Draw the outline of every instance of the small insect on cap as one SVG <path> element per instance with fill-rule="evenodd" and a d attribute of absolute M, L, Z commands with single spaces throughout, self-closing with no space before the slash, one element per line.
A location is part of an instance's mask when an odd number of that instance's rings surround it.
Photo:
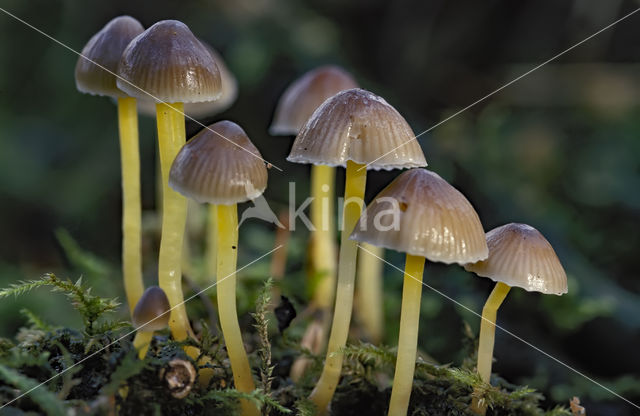
<path fill-rule="evenodd" d="M 156 331 L 164 329 L 168 326 L 170 317 L 170 312 L 166 312 L 171 308 L 168 299 L 164 291 L 160 287 L 154 286 L 147 288 L 137 303 L 133 313 L 133 323 L 136 328 L 142 326 L 141 331 Z"/>
<path fill-rule="evenodd" d="M 526 224 L 511 223 L 493 229 L 486 234 L 487 243 L 489 248 L 489 256 L 486 260 L 473 264 L 466 265 L 465 269 L 483 277 L 512 286 L 520 287 L 528 291 L 535 291 L 547 294 L 562 295 L 568 291 L 566 274 L 552 246 L 538 230 Z"/>
<path fill-rule="evenodd" d="M 90 39 L 83 49 L 76 65 L 75 72 L 76 87 L 80 92 L 97 95 L 116 97 L 125 97 L 126 95 L 123 91 L 119 90 L 116 84 L 116 72 L 123 52 L 131 40 L 143 32 L 144 28 L 137 20 L 129 16 L 120 16 L 113 19 L 103 28 Z"/>
<path fill-rule="evenodd" d="M 252 143 L 242 128 L 231 121 L 220 121 L 205 128 L 184 145 L 174 160 L 170 171 L 169 186 L 183 195 L 202 203 L 229 205 L 247 201 L 261 195 L 267 187 L 267 169 L 258 149 Z"/>
<path fill-rule="evenodd" d="M 310 71 L 293 82 L 284 92 L 277 105 L 273 123 L 270 128 L 270 134 L 275 135 L 297 135 L 316 109 L 326 100 L 341 91 L 355 88 L 359 86 L 350 74 L 338 66 L 323 66 Z"/>
<path fill-rule="evenodd" d="M 401 174 L 375 197 L 367 208 L 351 235 L 351 239 L 395 250 L 417 256 L 422 256 L 434 262 L 455 263 L 463 264 L 487 258 L 488 252 L 483 229 L 478 216 L 471 204 L 460 192 L 435 173 L 424 169 L 412 169 Z"/>
<path fill-rule="evenodd" d="M 165 102 L 199 102 L 216 100 L 221 94 L 221 80 L 219 70 L 213 57 L 183 22 L 172 20 L 165 20 L 155 24 L 132 40 L 123 53 L 118 68 L 118 75 L 123 79 L 118 79 L 117 86 L 131 96 L 143 99 L 155 99 Z"/>
<path fill-rule="evenodd" d="M 427 166 L 424 155 L 411 128 L 402 116 L 382 98 L 368 91 L 360 89 L 350 89 L 339 93 L 328 99 L 316 110 L 295 139 L 291 152 L 287 160 L 297 163 L 307 163 L 334 166 L 345 166 L 348 160 L 361 164 L 368 164 L 367 169 L 384 170 Z"/>

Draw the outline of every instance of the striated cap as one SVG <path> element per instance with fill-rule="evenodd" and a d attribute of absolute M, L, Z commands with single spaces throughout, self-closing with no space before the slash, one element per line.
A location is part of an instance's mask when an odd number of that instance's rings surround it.
<path fill-rule="evenodd" d="M 79 91 L 90 94 L 117 97 L 122 97 L 127 95 L 117 88 L 115 75 L 122 54 L 126 47 L 133 39 L 144 31 L 143 25 L 135 19 L 129 16 L 120 16 L 113 19 L 91 38 L 84 48 L 76 64 L 75 73 L 76 86 Z"/>
<path fill-rule="evenodd" d="M 221 95 L 217 100 L 184 104 L 184 110 L 185 114 L 196 119 L 200 119 L 214 115 L 222 112 L 229 108 L 235 101 L 238 93 L 237 80 L 224 61 L 221 55 L 212 47 L 201 39 L 200 41 L 210 53 L 215 61 L 220 73 L 221 83 Z M 138 102 L 138 110 L 140 114 L 153 117 L 156 117 L 156 111 L 155 102 L 147 96 L 147 99 L 140 99 Z"/>
<path fill-rule="evenodd" d="M 243 202 L 260 196 L 267 187 L 267 170 L 260 154 L 241 127 L 231 121 L 220 121 L 201 131 L 184 145 L 174 160 L 170 172 L 169 185 L 176 191 L 199 202 L 223 205 L 228 205 Z"/>
<path fill-rule="evenodd" d="M 291 84 L 284 92 L 277 105 L 273 122 L 270 128 L 270 135 L 297 135 L 316 109 L 326 100 L 341 91 L 355 88 L 359 86 L 350 74 L 340 67 L 330 65 L 317 68 L 306 73 Z"/>
<path fill-rule="evenodd" d="M 345 166 L 348 160 L 362 164 L 368 164 L 367 169 L 384 170 L 427 166 L 424 155 L 411 128 L 403 117 L 381 97 L 362 89 L 351 89 L 339 93 L 327 100 L 316 110 L 295 139 L 291 152 L 287 160 L 298 163 L 308 163 L 333 166 Z"/>
<path fill-rule="evenodd" d="M 142 331 L 156 331 L 161 330 L 167 327 L 170 319 L 170 313 L 166 313 L 170 308 L 169 301 L 164 291 L 160 287 L 152 286 L 145 290 L 135 307 L 132 320 L 135 327 L 140 327 L 144 325 Z"/>
<path fill-rule="evenodd" d="M 486 235 L 487 242 L 489 249 L 489 256 L 486 260 L 466 265 L 465 269 L 483 277 L 512 286 L 520 287 L 528 291 L 536 291 L 548 294 L 562 295 L 568 291 L 566 274 L 552 246 L 538 230 L 526 224 L 510 223 L 489 231 Z"/>
<path fill-rule="evenodd" d="M 414 169 L 402 173 L 395 180 L 379 193 L 366 209 L 350 238 L 356 240 L 426 258 L 435 262 L 464 264 L 487 258 L 488 250 L 483 229 L 477 214 L 467 199 L 456 189 L 435 173 L 424 169 Z"/>
<path fill-rule="evenodd" d="M 184 23 L 173 20 L 165 20 L 155 24 L 132 40 L 123 53 L 118 68 L 118 74 L 122 79 L 116 80 L 119 88 L 135 98 L 150 99 L 149 94 L 158 100 L 165 102 L 194 102 L 211 101 L 217 99 L 221 93 L 221 82 L 219 70 L 211 54 L 192 33 Z"/>

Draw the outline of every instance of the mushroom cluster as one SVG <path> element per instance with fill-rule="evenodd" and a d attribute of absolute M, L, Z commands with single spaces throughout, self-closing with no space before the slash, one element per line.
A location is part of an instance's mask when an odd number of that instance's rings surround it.
<path fill-rule="evenodd" d="M 311 209 L 312 227 L 309 244 L 310 315 L 314 317 L 301 341 L 316 354 L 326 353 L 322 372 L 309 397 L 319 415 L 327 414 L 340 379 L 354 302 L 354 287 L 362 288 L 357 307 L 370 339 L 379 343 L 382 337 L 381 279 L 383 248 L 405 253 L 405 263 L 397 357 L 388 412 L 392 416 L 408 414 L 417 354 L 423 273 L 426 261 L 454 264 L 498 282 L 483 308 L 476 368 L 483 382 L 490 382 L 497 311 L 512 286 L 559 296 L 567 291 L 567 277 L 550 243 L 534 228 L 524 224 L 508 224 L 485 233 L 478 214 L 465 196 L 436 173 L 428 170 L 423 151 L 406 119 L 382 97 L 360 88 L 354 77 L 338 66 L 322 66 L 306 73 L 287 88 L 278 104 L 270 131 L 272 135 L 296 135 L 287 161 L 311 165 Z M 137 20 L 124 16 L 113 19 L 87 43 L 76 67 L 76 84 L 79 91 L 117 99 L 122 169 L 123 215 L 122 271 L 127 300 L 137 334 L 132 342 L 141 360 L 154 351 L 153 333 L 169 327 L 174 341 L 199 340 L 191 327 L 183 295 L 182 259 L 188 200 L 207 205 L 209 215 L 208 250 L 211 276 L 216 275 L 218 317 L 236 388 L 241 394 L 242 415 L 258 415 L 262 410 L 246 397 L 256 389 L 236 307 L 236 272 L 239 244 L 238 204 L 261 197 L 267 186 L 267 164 L 240 125 L 224 119 L 205 127 L 187 142 L 184 119 L 214 114 L 230 106 L 237 96 L 236 80 L 214 49 L 196 37 L 183 22 L 172 20 L 158 22 L 145 30 Z M 158 285 L 143 289 L 141 241 L 140 172 L 137 113 L 156 116 L 162 191 L 162 227 L 158 259 Z M 187 397 L 197 377 L 204 387 L 212 374 L 207 357 L 196 347 L 185 347 L 185 351 L 200 367 L 197 371 L 186 361 L 166 376 L 174 398 Z M 364 199 L 368 170 L 390 170 L 405 169 L 366 206 Z M 337 168 L 345 168 L 341 228 L 336 226 L 334 206 Z M 485 414 L 486 404 L 478 391 L 469 406 L 476 414 Z M 297 361 L 290 374 L 295 383 L 306 370 L 308 362 Z M 336 236 L 341 229 L 338 249 Z"/>

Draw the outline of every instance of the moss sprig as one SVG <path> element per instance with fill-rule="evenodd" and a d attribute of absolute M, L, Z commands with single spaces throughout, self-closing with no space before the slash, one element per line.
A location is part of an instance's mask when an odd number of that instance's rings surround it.
<path fill-rule="evenodd" d="M 12 284 L 7 288 L 0 290 L 0 299 L 12 296 L 19 296 L 27 293 L 34 289 L 45 286 L 51 286 L 53 292 L 62 292 L 69 298 L 73 307 L 81 313 L 86 334 L 90 336 L 125 326 L 125 323 L 118 323 L 104 324 L 99 327 L 94 327 L 95 322 L 104 314 L 115 310 L 120 304 L 114 299 L 103 298 L 91 294 L 91 288 L 87 288 L 83 286 L 82 277 L 78 279 L 75 283 L 70 280 L 65 280 L 59 279 L 54 273 L 47 273 L 37 280 L 23 281 L 17 284 Z"/>

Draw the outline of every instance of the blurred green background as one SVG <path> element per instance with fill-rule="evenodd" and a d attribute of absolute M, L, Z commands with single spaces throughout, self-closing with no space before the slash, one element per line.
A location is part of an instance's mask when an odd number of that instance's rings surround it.
<path fill-rule="evenodd" d="M 419 138 L 430 167 L 465 193 L 478 211 L 486 230 L 508 222 L 526 222 L 538 228 L 553 244 L 569 276 L 569 294 L 559 298 L 513 290 L 499 312 L 500 325 L 635 402 L 640 402 L 640 280 L 637 272 L 640 229 L 640 13 L 614 27 Z M 2 0 L 0 6 L 78 51 L 112 17 L 129 13 L 147 26 L 167 18 L 183 20 L 195 33 L 220 51 L 239 82 L 239 99 L 228 111 L 207 121 L 230 119 L 242 125 L 267 160 L 284 169 L 284 173 L 271 168 L 266 198 L 276 207 L 287 205 L 287 182 L 296 180 L 298 201 L 307 196 L 308 167 L 285 162 L 292 139 L 271 137 L 266 133 L 279 95 L 293 79 L 316 66 L 328 63 L 341 65 L 353 73 L 363 87 L 387 98 L 419 133 L 638 7 L 638 2 L 616 0 L 536 1 L 406 0 L 400 1 L 276 0 L 104 2 Z M 0 287 L 50 271 L 73 278 L 83 274 L 99 294 L 123 297 L 118 265 L 120 249 L 120 176 L 115 107 L 109 100 L 77 93 L 73 75 L 77 55 L 0 12 Z M 497 331 L 495 371 L 511 381 L 543 390 L 551 406 L 578 394 L 591 414 L 632 414 L 634 408 L 514 338 Z M 420 347 L 440 361 L 459 364 L 464 355 L 464 321 L 477 331 L 479 319 L 428 289 L 424 289 Z M 19 299 L 0 302 L 0 336 L 12 336 L 25 321 L 18 311 L 25 306 L 56 324 L 73 325 L 79 323 L 64 298 L 41 290 Z M 428 265 L 424 281 L 479 313 L 493 283 L 464 272 L 460 267 Z M 155 127 L 153 119 L 140 118 L 144 210 L 155 210 Z M 240 266 L 265 252 L 273 245 L 273 228 L 255 221 L 242 227 Z M 285 291 L 301 305 L 306 297 L 300 291 L 305 233 L 299 223 L 291 245 Z M 387 344 L 395 344 L 401 292 L 401 274 L 388 268 L 385 278 L 386 292 Z M 370 199 L 399 172 L 371 172 L 367 194 Z M 244 274 L 264 278 L 268 272 L 268 258 Z M 97 258 L 75 257 L 71 237 Z M 148 284 L 154 281 L 153 258 L 146 258 Z M 404 261 L 400 253 L 387 253 L 387 259 L 401 267 Z M 194 134 L 200 126 L 188 122 L 188 135 Z M 252 307 L 248 301 L 240 304 L 241 311 Z M 146 252 L 154 253 L 154 242 L 149 242 Z"/>

